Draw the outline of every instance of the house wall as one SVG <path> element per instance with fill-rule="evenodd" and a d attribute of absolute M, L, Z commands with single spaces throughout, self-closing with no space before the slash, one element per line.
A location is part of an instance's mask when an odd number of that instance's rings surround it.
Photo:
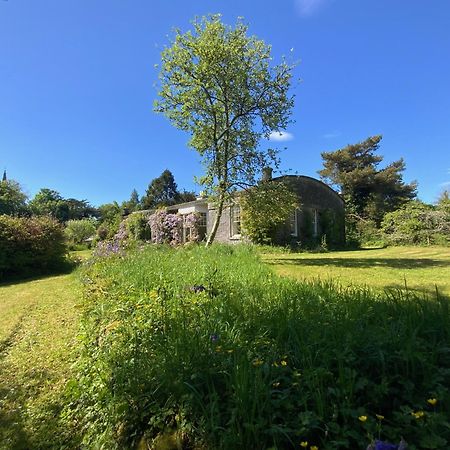
<path fill-rule="evenodd" d="M 301 207 L 298 216 L 298 232 L 297 242 L 304 244 L 319 242 L 325 235 L 328 244 L 337 246 L 345 243 L 345 205 L 343 199 L 331 188 L 319 180 L 305 176 L 292 176 L 288 175 L 274 179 L 285 182 L 298 196 Z M 318 221 L 317 234 L 314 234 L 313 223 L 314 212 L 316 209 L 318 216 Z M 295 236 L 291 239 L 295 242 Z"/>
<path fill-rule="evenodd" d="M 231 232 L 231 216 L 230 218 L 231 206 L 226 206 L 223 210 L 222 214 L 216 234 L 215 240 L 218 242 L 228 243 L 233 244 L 241 242 L 240 238 L 230 236 Z M 216 217 L 217 211 L 213 205 L 209 205 L 208 207 L 207 230 L 207 234 L 210 234 Z"/>

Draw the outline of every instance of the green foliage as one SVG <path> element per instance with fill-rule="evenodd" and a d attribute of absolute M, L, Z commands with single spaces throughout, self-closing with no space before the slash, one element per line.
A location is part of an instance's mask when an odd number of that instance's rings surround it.
<path fill-rule="evenodd" d="M 53 219 L 46 217 L 21 218 L 2 215 L 0 218 L 0 277 L 8 275 L 22 275 L 37 272 L 37 273 L 57 269 L 62 265 L 65 259 L 66 250 L 63 230 L 60 224 Z"/>
<path fill-rule="evenodd" d="M 428 205 L 419 201 L 415 201 L 409 203 L 399 210 L 386 214 L 382 224 L 382 229 L 389 243 L 399 245 L 417 244 L 422 245 L 446 245 L 450 244 L 450 215 L 446 210 L 446 204 L 444 203 L 439 207 Z"/>
<path fill-rule="evenodd" d="M 148 216 L 144 213 L 138 212 L 133 213 L 135 214 L 131 214 L 124 220 L 128 236 L 135 241 L 147 241 L 151 239 L 150 227 L 148 221 Z"/>
<path fill-rule="evenodd" d="M 385 213 L 396 210 L 408 201 L 416 197 L 417 183 L 407 184 L 403 182 L 402 176 L 405 166 L 403 159 L 394 162 L 381 169 L 377 168 L 384 158 L 380 155 L 376 155 L 382 136 L 373 136 L 360 143 L 349 145 L 342 149 L 331 152 L 322 152 L 324 168 L 318 172 L 322 178 L 339 188 L 346 202 L 347 220 L 350 241 L 357 236 L 358 221 L 371 220 L 378 228 Z"/>
<path fill-rule="evenodd" d="M 65 234 L 69 242 L 73 244 L 81 244 L 86 243 L 86 240 L 93 237 L 96 232 L 96 223 L 91 219 L 81 219 L 79 220 L 70 220 L 66 223 Z"/>
<path fill-rule="evenodd" d="M 271 244 L 276 243 L 277 232 L 282 225 L 288 226 L 287 222 L 293 214 L 296 208 L 300 206 L 296 194 L 290 190 L 288 186 L 282 182 L 263 182 L 258 185 L 241 193 L 239 199 L 241 207 L 241 224 L 243 233 L 251 242 L 261 244 Z"/>
<path fill-rule="evenodd" d="M 99 206 L 98 210 L 100 215 L 99 221 L 100 223 L 97 230 L 97 239 L 101 241 L 110 239 L 118 232 L 120 224 L 123 219 L 123 210 L 117 202 L 104 204 Z"/>
<path fill-rule="evenodd" d="M 33 214 L 38 215 L 49 215 L 61 222 L 66 222 L 69 220 L 79 220 L 85 218 L 98 217 L 98 211 L 89 204 L 87 200 L 65 199 L 57 191 L 43 187 L 28 204 Z"/>
<path fill-rule="evenodd" d="M 173 43 L 162 52 L 159 97 L 155 104 L 156 111 L 165 114 L 175 127 L 187 132 L 191 135 L 190 145 L 201 155 L 205 171 L 199 181 L 217 202 L 217 214 L 206 244 L 213 242 L 226 200 L 230 200 L 237 188 L 255 184 L 255 176 L 263 167 L 276 162 L 276 153 L 272 150 L 265 150 L 258 147 L 260 137 L 269 137 L 271 132 L 285 129 L 288 123 L 293 101 L 288 92 L 293 67 L 284 62 L 276 66 L 271 66 L 270 46 L 255 37 L 247 35 L 247 26 L 240 21 L 233 27 L 222 24 L 219 14 L 194 20 L 192 30 L 183 34 L 177 29 Z"/>
<path fill-rule="evenodd" d="M 195 200 L 196 198 L 194 193 L 185 191 L 179 192 L 173 175 L 170 170 L 165 169 L 160 176 L 152 180 L 148 187 L 145 195 L 141 201 L 144 209 L 153 209 L 164 206 L 169 206 L 178 203 L 186 202 Z"/>
<path fill-rule="evenodd" d="M 27 198 L 26 194 L 23 192 L 21 186 L 16 181 L 12 180 L 5 180 L 0 182 L 0 214 L 13 215 L 22 215 L 27 212 L 27 208 L 26 204 Z"/>
<path fill-rule="evenodd" d="M 413 450 L 434 442 L 443 449 L 450 443 L 449 417 L 450 323 L 448 299 L 423 299 L 402 291 L 379 293 L 357 288 L 346 289 L 328 283 L 308 285 L 275 276 L 247 246 L 174 249 L 155 245 L 124 256 L 101 259 L 85 268 L 84 281 L 82 352 L 75 377 L 68 386 L 73 406 L 65 411 L 69 420 L 80 424 L 85 432 L 83 447 L 112 449 L 156 446 L 160 442 L 178 442 L 179 447 L 239 449 L 298 448 L 299 442 L 305 441 L 322 449 L 365 448 L 373 435 L 398 443 L 403 436 Z M 434 398 L 438 399 L 434 406 L 426 402 Z"/>

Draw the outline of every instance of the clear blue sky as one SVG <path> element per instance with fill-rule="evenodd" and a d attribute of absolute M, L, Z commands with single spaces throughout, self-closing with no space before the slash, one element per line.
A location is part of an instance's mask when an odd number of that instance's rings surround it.
<path fill-rule="evenodd" d="M 161 49 L 167 43 L 173 26 L 187 31 L 193 16 L 221 12 L 224 21 L 231 24 L 242 15 L 253 33 L 272 45 L 275 62 L 285 53 L 301 61 L 294 75 L 302 81 L 293 86 L 296 99 L 293 124 L 287 129 L 293 139 L 280 144 L 288 146 L 281 156 L 283 169 L 313 176 L 322 167 L 320 152 L 334 150 L 376 134 L 384 135 L 380 152 L 388 162 L 404 156 L 407 167 L 404 178 L 408 181 L 418 180 L 420 199 L 433 203 L 444 187 L 450 187 L 450 0 L 288 0 L 284 1 L 204 0 L 0 0 L 0 169 L 6 168 L 10 177 L 20 182 L 31 197 L 42 187 L 56 188 L 63 196 L 89 200 L 94 205 L 128 198 L 133 187 L 142 195 L 149 182 L 167 168 L 173 172 L 180 188 L 199 190 L 193 182 L 194 175 L 202 175 L 198 155 L 187 147 L 188 136 L 172 127 L 166 118 L 152 111 L 157 75 L 154 65 L 159 62 Z"/>

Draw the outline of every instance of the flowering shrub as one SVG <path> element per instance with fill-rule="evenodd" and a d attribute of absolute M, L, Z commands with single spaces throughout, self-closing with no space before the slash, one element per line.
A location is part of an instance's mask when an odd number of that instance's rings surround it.
<path fill-rule="evenodd" d="M 165 210 L 159 210 L 152 215 L 151 215 L 148 222 L 151 229 L 151 238 L 153 243 L 160 244 L 169 244 L 173 246 L 178 245 L 182 243 L 182 217 L 176 214 L 167 213 Z"/>
<path fill-rule="evenodd" d="M 189 231 L 186 235 L 186 241 L 191 242 L 199 242 L 201 239 L 200 233 L 200 229 L 201 215 L 198 213 L 191 213 L 184 216 L 184 228 Z"/>
<path fill-rule="evenodd" d="M 117 232 L 110 241 L 99 241 L 94 251 L 94 256 L 99 257 L 106 257 L 111 255 L 124 254 L 126 248 L 128 244 L 129 233 L 128 233 L 126 221 L 122 221 Z"/>

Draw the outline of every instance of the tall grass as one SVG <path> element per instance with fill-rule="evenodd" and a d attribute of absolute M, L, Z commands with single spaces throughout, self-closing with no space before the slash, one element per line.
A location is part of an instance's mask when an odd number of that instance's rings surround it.
<path fill-rule="evenodd" d="M 82 357 L 78 369 L 78 377 L 69 384 L 72 401 L 66 417 L 81 422 L 85 428 L 85 444 L 91 448 L 131 448 L 135 447 L 233 449 L 298 448 L 300 441 L 324 449 L 365 448 L 372 438 L 382 438 L 396 443 L 403 437 L 410 444 L 409 448 L 445 448 L 449 439 L 450 322 L 448 301 L 443 298 L 422 298 L 400 291 L 381 294 L 367 289 L 345 289 L 331 283 L 303 284 L 276 276 L 247 246 L 218 246 L 210 249 L 195 247 L 177 250 L 154 246 L 122 257 L 105 258 L 90 264 L 84 272 L 85 293 L 83 307 Z M 438 399 L 433 406 L 427 399 Z"/>

